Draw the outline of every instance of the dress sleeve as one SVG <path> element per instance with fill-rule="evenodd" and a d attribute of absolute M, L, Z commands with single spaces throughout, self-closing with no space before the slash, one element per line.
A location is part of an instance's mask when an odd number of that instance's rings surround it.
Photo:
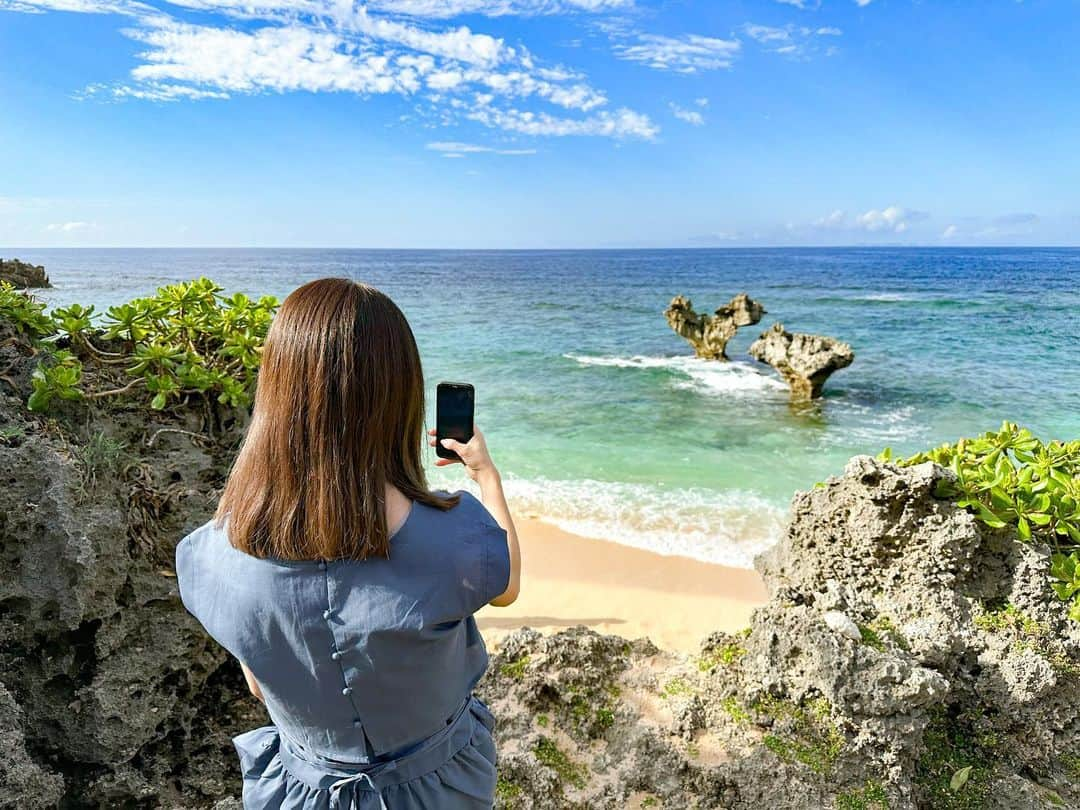
<path fill-rule="evenodd" d="M 194 579 L 195 572 L 193 543 L 194 541 L 192 535 L 188 535 L 178 543 L 175 553 L 175 566 L 179 595 L 182 603 L 189 613 L 198 618 L 194 605 L 195 584 Z"/>
<path fill-rule="evenodd" d="M 495 520 L 483 505 L 470 493 L 462 492 L 458 509 L 463 509 L 461 530 L 463 534 L 461 546 L 465 553 L 463 583 L 466 593 L 466 612 L 470 615 L 504 592 L 508 586 L 510 577 L 510 558 L 506 532 Z"/>

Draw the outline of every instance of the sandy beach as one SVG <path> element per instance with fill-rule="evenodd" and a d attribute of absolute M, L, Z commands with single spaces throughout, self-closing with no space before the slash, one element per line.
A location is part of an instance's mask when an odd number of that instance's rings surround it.
<path fill-rule="evenodd" d="M 504 637 L 519 628 L 528 626 L 546 633 L 577 625 L 630 638 L 646 636 L 663 649 L 695 653 L 703 639 L 714 630 L 737 631 L 747 625 L 751 611 L 766 600 L 765 588 L 756 572 L 705 563 L 683 557 L 661 555 L 606 541 L 576 536 L 533 517 L 516 520 L 523 559 L 521 594 L 516 602 L 508 608 L 486 607 L 477 614 L 478 624 L 490 648 L 496 649 Z"/>

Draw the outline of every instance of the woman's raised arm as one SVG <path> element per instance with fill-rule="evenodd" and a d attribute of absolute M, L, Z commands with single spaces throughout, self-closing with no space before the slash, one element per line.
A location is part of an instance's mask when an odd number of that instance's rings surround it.
<path fill-rule="evenodd" d="M 475 428 L 473 436 L 468 443 L 464 444 L 452 439 L 442 439 L 443 446 L 457 453 L 469 477 L 478 483 L 481 491 L 481 501 L 501 528 L 506 531 L 510 562 L 510 573 L 508 585 L 505 591 L 490 601 L 493 606 L 508 606 L 516 600 L 519 594 L 521 561 L 519 544 L 513 520 L 505 498 L 500 475 L 489 454 L 484 437 L 480 430 Z M 436 462 L 437 467 L 460 463 L 456 460 L 439 458 Z M 431 447 L 435 445 L 435 430 L 429 430 Z"/>

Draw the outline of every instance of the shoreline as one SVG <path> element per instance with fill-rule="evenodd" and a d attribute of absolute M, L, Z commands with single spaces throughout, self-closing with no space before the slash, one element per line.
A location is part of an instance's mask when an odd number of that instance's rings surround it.
<path fill-rule="evenodd" d="M 695 654 L 706 637 L 717 630 L 736 632 L 749 624 L 751 610 L 766 603 L 767 593 L 758 572 L 653 552 L 569 533 L 540 519 L 528 517 L 516 520 L 523 562 L 521 591 L 517 602 L 506 608 L 486 606 L 476 614 L 478 626 L 493 653 L 513 631 L 527 626 L 547 634 L 580 624 L 603 634 L 614 634 L 633 639 L 645 636 L 663 650 Z"/>

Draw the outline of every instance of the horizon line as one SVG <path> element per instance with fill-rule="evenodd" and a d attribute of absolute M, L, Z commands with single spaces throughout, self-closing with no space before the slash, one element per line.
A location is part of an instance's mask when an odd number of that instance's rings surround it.
<path fill-rule="evenodd" d="M 592 246 L 538 247 L 406 247 L 315 245 L 51 245 L 0 247 L 0 258 L 17 259 L 15 252 L 49 250 L 317 250 L 423 252 L 491 252 L 641 251 L 790 250 L 886 249 L 891 250 L 918 249 L 960 250 L 983 249 L 1015 249 L 1070 250 L 1080 249 L 1080 243 L 1070 244 L 965 244 L 947 245 L 928 243 L 898 244 L 892 243 L 851 243 L 852 244 L 816 245 L 769 244 L 757 245 L 645 246 Z"/>

